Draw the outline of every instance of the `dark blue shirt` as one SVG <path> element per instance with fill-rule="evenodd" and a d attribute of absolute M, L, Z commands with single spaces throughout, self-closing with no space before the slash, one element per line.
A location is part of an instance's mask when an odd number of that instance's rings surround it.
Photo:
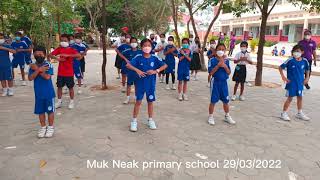
<path fill-rule="evenodd" d="M 215 82 L 216 80 L 220 81 L 227 80 L 229 77 L 228 73 L 226 71 L 223 67 L 220 67 L 213 75 Z M 211 58 L 208 63 L 208 71 L 209 73 L 218 65 L 219 61 L 216 57 L 212 58 Z M 230 70 L 229 60 L 227 59 L 226 58 L 224 63 L 227 65 L 227 66 Z"/>
<path fill-rule="evenodd" d="M 187 72 L 191 71 L 190 70 L 190 61 L 187 60 L 187 58 L 184 58 L 180 61 L 179 59 L 178 68 L 178 73 Z M 181 59 L 179 58 L 183 56 L 179 50 L 178 58 Z M 191 59 L 192 54 L 190 50 L 189 52 L 190 53 L 186 55 L 189 56 Z"/>
<path fill-rule="evenodd" d="M 40 74 L 34 79 L 34 90 L 35 98 L 38 99 L 51 99 L 55 97 L 55 93 L 51 78 L 48 80 L 44 79 Z M 38 67 L 47 66 L 49 66 L 49 68 L 46 72 L 47 74 L 52 75 L 54 74 L 54 72 L 52 64 L 47 61 L 46 61 L 40 65 L 38 65 Z M 30 67 L 29 71 L 29 75 L 30 75 L 35 72 Z"/>
<path fill-rule="evenodd" d="M 0 68 L 7 68 L 11 66 L 10 56 L 9 55 L 9 51 L 1 50 L 0 51 Z M 0 45 L 1 46 L 6 48 L 13 49 L 11 46 L 7 45 Z"/>
<path fill-rule="evenodd" d="M 28 45 L 23 41 L 19 41 L 21 42 L 13 42 L 11 45 L 15 50 L 20 49 L 28 49 Z M 14 59 L 20 60 L 23 59 L 24 61 L 26 53 L 27 52 L 18 52 L 13 55 Z"/>

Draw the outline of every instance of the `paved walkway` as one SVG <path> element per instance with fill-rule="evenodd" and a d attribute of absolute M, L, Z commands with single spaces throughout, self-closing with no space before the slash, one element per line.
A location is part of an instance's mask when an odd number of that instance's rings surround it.
<path fill-rule="evenodd" d="M 289 115 L 294 119 L 290 122 L 282 122 L 278 118 L 284 98 L 284 90 L 280 88 L 252 87 L 246 87 L 246 94 L 247 100 L 243 102 L 236 101 L 231 103 L 231 114 L 237 123 L 234 127 L 223 122 L 222 104 L 217 105 L 216 126 L 209 126 L 206 121 L 209 98 L 209 90 L 206 86 L 207 73 L 200 73 L 200 81 L 190 81 L 189 94 L 190 100 L 186 102 L 179 102 L 175 91 L 168 91 L 164 89 L 164 84 L 158 84 L 157 94 L 158 100 L 155 104 L 155 116 L 159 129 L 154 131 L 149 130 L 145 124 L 147 116 L 145 101 L 143 104 L 139 118 L 139 132 L 133 133 L 128 131 L 133 106 L 121 104 L 125 96 L 119 90 L 119 81 L 115 79 L 116 72 L 113 67 L 114 61 L 114 53 L 108 56 L 108 84 L 116 88 L 106 91 L 94 91 L 89 88 L 100 84 L 101 52 L 93 51 L 88 54 L 87 62 L 86 87 L 83 94 L 75 97 L 76 106 L 74 110 L 68 110 L 66 97 L 63 108 L 56 111 L 56 133 L 54 138 L 48 139 L 37 139 L 36 135 L 39 124 L 36 116 L 32 114 L 34 103 L 32 83 L 25 87 L 20 86 L 17 81 L 16 93 L 14 97 L 0 98 L 0 180 L 72 180 L 76 179 L 85 180 L 170 180 L 279 180 L 318 180 L 320 176 L 320 138 L 319 103 L 320 77 L 312 77 L 311 82 L 312 90 L 307 92 L 304 101 L 305 111 L 313 120 L 309 122 L 297 121 L 293 116 L 296 111 L 294 103 Z M 139 168 L 112 168 L 112 160 L 130 161 L 134 160 L 139 161 Z M 276 69 L 264 68 L 264 78 L 266 82 L 280 83 L 280 77 Z M 236 163 L 254 159 L 267 160 L 262 167 L 257 160 L 255 165 L 262 168 L 241 168 L 244 164 L 238 163 L 238 169 L 234 167 Z M 107 161 L 109 168 L 99 169 L 87 168 L 87 160 Z M 142 169 L 143 162 L 149 162 L 158 161 L 167 162 L 166 167 L 150 168 Z M 191 168 L 187 166 L 189 161 L 196 165 L 211 162 L 211 168 Z M 254 66 L 250 66 L 248 76 L 248 80 L 253 80 L 255 72 Z M 178 171 L 178 166 L 170 168 L 169 162 L 182 163 Z M 224 160 L 235 159 L 224 169 Z M 219 159 L 219 168 L 214 169 L 213 164 Z M 281 164 L 277 161 L 272 164 L 272 160 L 280 160 Z"/>

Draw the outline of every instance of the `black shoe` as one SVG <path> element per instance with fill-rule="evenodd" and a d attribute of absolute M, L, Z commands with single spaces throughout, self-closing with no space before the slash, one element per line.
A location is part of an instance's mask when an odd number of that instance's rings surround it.
<path fill-rule="evenodd" d="M 305 85 L 306 89 L 308 89 L 309 91 L 310 87 L 308 84 L 307 84 Z"/>

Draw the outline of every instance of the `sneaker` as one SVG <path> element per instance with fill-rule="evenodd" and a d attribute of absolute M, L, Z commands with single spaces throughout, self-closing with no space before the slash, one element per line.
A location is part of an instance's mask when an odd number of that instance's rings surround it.
<path fill-rule="evenodd" d="M 27 85 L 26 81 L 22 81 L 22 86 L 26 86 Z"/>
<path fill-rule="evenodd" d="M 84 79 L 82 79 L 80 84 L 83 85 L 84 85 Z"/>
<path fill-rule="evenodd" d="M 245 99 L 245 97 L 244 96 L 240 96 L 239 99 L 240 101 L 244 101 Z"/>
<path fill-rule="evenodd" d="M 167 84 L 165 89 L 168 90 L 170 90 L 170 88 L 169 84 Z"/>
<path fill-rule="evenodd" d="M 77 92 L 78 95 L 82 94 L 82 90 L 79 88 Z"/>
<path fill-rule="evenodd" d="M 124 86 L 121 87 L 121 92 L 124 93 L 126 92 L 126 87 Z"/>
<path fill-rule="evenodd" d="M 137 121 L 131 121 L 130 126 L 130 131 L 135 132 L 137 131 Z"/>
<path fill-rule="evenodd" d="M 209 117 L 208 122 L 210 125 L 215 125 L 215 122 L 213 117 Z"/>
<path fill-rule="evenodd" d="M 124 100 L 123 104 L 128 104 L 130 100 L 131 99 L 127 97 L 125 101 Z"/>
<path fill-rule="evenodd" d="M 237 97 L 236 95 L 233 95 L 231 99 L 233 101 L 235 101 Z"/>
<path fill-rule="evenodd" d="M 8 95 L 8 89 L 3 89 L 2 97 L 4 97 Z"/>
<path fill-rule="evenodd" d="M 180 102 L 181 101 L 183 100 L 183 95 L 184 94 L 180 93 L 178 98 Z"/>
<path fill-rule="evenodd" d="M 11 88 L 8 89 L 8 94 L 9 96 L 13 96 L 14 94 L 13 89 Z"/>
<path fill-rule="evenodd" d="M 116 79 L 120 79 L 121 78 L 120 75 L 119 73 Z"/>
<path fill-rule="evenodd" d="M 236 123 L 232 118 L 230 115 L 226 115 L 225 118 L 225 122 L 226 122 L 230 124 L 236 124 Z"/>
<path fill-rule="evenodd" d="M 55 105 L 56 110 L 57 109 L 62 107 L 62 101 L 60 100 L 59 102 L 59 99 Z"/>
<path fill-rule="evenodd" d="M 183 94 L 183 100 L 188 101 L 189 100 L 187 94 Z"/>
<path fill-rule="evenodd" d="M 148 124 L 149 128 L 153 130 L 157 129 L 156 125 L 154 120 L 148 120 Z"/>
<path fill-rule="evenodd" d="M 69 109 L 73 109 L 74 107 L 74 101 L 70 101 L 69 105 L 68 106 Z"/>
<path fill-rule="evenodd" d="M 38 138 L 42 138 L 45 137 L 46 132 L 47 128 L 46 126 L 42 127 L 38 130 Z"/>
<path fill-rule="evenodd" d="M 52 126 L 48 126 L 45 134 L 45 137 L 49 138 L 53 136 L 54 132 L 54 127 Z"/>
<path fill-rule="evenodd" d="M 296 115 L 296 119 L 297 118 L 301 120 L 308 121 L 310 120 L 310 118 L 306 116 L 302 111 L 301 113 L 297 113 Z"/>
<path fill-rule="evenodd" d="M 193 76 L 193 80 L 196 81 L 197 80 L 196 76 Z"/>
<path fill-rule="evenodd" d="M 175 84 L 172 84 L 172 85 L 171 89 L 174 90 L 176 90 L 176 88 Z"/>
<path fill-rule="evenodd" d="M 289 116 L 286 112 L 282 112 L 280 118 L 285 121 L 290 121 L 290 117 Z"/>
<path fill-rule="evenodd" d="M 194 78 L 195 81 L 198 81 L 198 77 L 196 75 Z"/>

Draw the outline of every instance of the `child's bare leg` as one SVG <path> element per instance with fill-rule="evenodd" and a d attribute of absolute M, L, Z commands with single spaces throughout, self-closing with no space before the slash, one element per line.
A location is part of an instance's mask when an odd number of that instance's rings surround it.
<path fill-rule="evenodd" d="M 74 88 L 69 88 L 69 95 L 71 100 L 75 99 L 74 98 Z"/>
<path fill-rule="evenodd" d="M 81 87 L 81 78 L 79 78 L 78 80 L 77 78 L 78 86 L 79 87 Z"/>
<path fill-rule="evenodd" d="M 230 113 L 229 112 L 229 104 L 227 103 L 223 103 L 223 108 L 226 114 Z"/>
<path fill-rule="evenodd" d="M 25 81 L 25 75 L 24 68 L 20 68 L 21 76 L 23 81 Z"/>
<path fill-rule="evenodd" d="M 8 80 L 8 87 L 11 88 L 13 87 L 13 81 L 12 80 Z"/>
<path fill-rule="evenodd" d="M 48 120 L 49 126 L 53 126 L 54 122 L 54 113 L 50 113 L 49 115 L 48 113 Z"/>
<path fill-rule="evenodd" d="M 148 102 L 148 114 L 150 120 L 153 116 L 153 102 Z"/>
<path fill-rule="evenodd" d="M 58 99 L 61 99 L 62 97 L 62 87 L 58 87 L 57 91 L 58 97 Z"/>
<path fill-rule="evenodd" d="M 133 114 L 133 118 L 137 118 L 137 117 L 139 113 L 142 101 L 136 101 L 134 108 Z"/>
<path fill-rule="evenodd" d="M 131 85 L 127 85 L 127 93 L 126 91 L 127 96 L 130 96 L 131 90 Z"/>
<path fill-rule="evenodd" d="M 297 99 L 297 107 L 299 113 L 300 111 L 301 113 L 303 104 L 302 101 L 302 96 L 298 96 Z"/>
<path fill-rule="evenodd" d="M 183 86 L 183 94 L 186 94 L 187 90 L 187 81 L 184 81 Z"/>
<path fill-rule="evenodd" d="M 46 126 L 45 118 L 45 114 L 40 114 L 39 116 L 39 120 L 42 128 L 43 127 Z"/>
<path fill-rule="evenodd" d="M 288 97 L 284 104 L 283 109 L 284 112 L 288 112 L 287 111 L 291 103 L 293 98 L 292 97 Z"/>
<path fill-rule="evenodd" d="M 242 96 L 244 91 L 244 82 L 241 82 L 240 86 L 241 85 L 240 89 L 241 87 L 240 92 L 240 96 Z"/>
<path fill-rule="evenodd" d="M 239 82 L 236 82 L 234 88 L 234 94 L 232 95 L 236 95 L 237 90 L 239 85 Z"/>
<path fill-rule="evenodd" d="M 1 82 L 2 88 L 7 88 L 7 84 L 5 80 L 2 80 Z"/>
<path fill-rule="evenodd" d="M 124 74 L 122 74 L 122 86 L 124 87 L 126 82 L 127 76 Z"/>
<path fill-rule="evenodd" d="M 209 115 L 211 115 L 215 112 L 214 111 L 215 104 L 211 103 L 209 105 Z"/>
<path fill-rule="evenodd" d="M 178 84 L 178 93 L 180 94 L 182 91 L 182 81 L 179 81 Z"/>

